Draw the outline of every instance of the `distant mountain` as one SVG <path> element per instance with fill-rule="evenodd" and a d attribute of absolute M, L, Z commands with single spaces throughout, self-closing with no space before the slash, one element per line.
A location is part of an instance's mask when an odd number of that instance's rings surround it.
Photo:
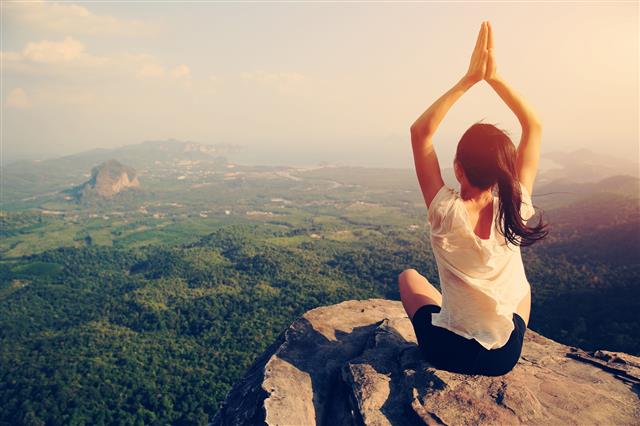
<path fill-rule="evenodd" d="M 140 184 L 136 171 L 132 168 L 124 165 L 114 159 L 111 159 L 93 168 L 91 174 L 91 178 L 82 185 L 77 188 L 77 194 L 81 197 L 93 196 L 96 195 L 101 197 L 108 198 L 128 188 L 138 188 Z"/>
<path fill-rule="evenodd" d="M 211 145 L 187 141 L 180 141 L 173 139 L 169 139 L 162 141 L 146 141 L 139 144 L 129 145 L 111 150 L 99 150 L 102 151 L 107 151 L 111 157 L 120 158 L 133 166 L 140 169 L 145 167 L 156 166 L 163 163 L 174 163 L 178 161 L 194 161 L 226 163 L 229 156 L 242 151 L 244 147 L 228 144 L 219 144 Z M 91 152 L 83 154 L 78 154 L 78 156 L 85 156 Z M 103 155 L 100 152 L 95 154 Z"/>
<path fill-rule="evenodd" d="M 547 209 L 567 206 L 584 199 L 587 204 L 592 199 L 599 199 L 601 194 L 607 194 L 612 197 L 617 196 L 628 199 L 632 203 L 638 203 L 638 199 L 640 195 L 640 178 L 627 175 L 615 175 L 591 182 L 576 182 L 566 179 L 557 179 L 546 183 L 541 180 L 536 180 L 533 191 L 533 198 L 534 204 L 538 204 L 543 208 Z"/>
<path fill-rule="evenodd" d="M 606 177 L 616 175 L 627 175 L 640 177 L 640 165 L 636 160 L 637 154 L 630 156 L 633 160 L 620 158 L 582 148 L 574 151 L 554 151 L 541 154 L 541 170 L 538 177 L 538 183 L 542 184 L 557 181 L 569 181 L 579 183 L 598 181 Z M 543 162 L 546 166 L 553 164 L 556 167 L 542 167 Z"/>
<path fill-rule="evenodd" d="M 25 160 L 12 163 L 2 168 L 3 186 L 3 196 L 2 203 L 10 203 L 36 196 L 70 189 L 82 184 L 89 176 L 86 171 L 111 159 L 115 159 L 136 169 L 140 176 L 152 170 L 160 170 L 173 169 L 177 166 L 196 163 L 208 164 L 212 166 L 227 165 L 227 156 L 243 150 L 243 147 L 225 144 L 208 145 L 192 142 L 169 139 L 162 141 L 149 141 L 112 149 L 97 149 L 53 159 L 43 160 Z"/>
<path fill-rule="evenodd" d="M 44 160 L 25 160 L 9 164 L 5 169 L 10 170 L 18 168 L 30 167 L 64 169 L 76 171 L 86 169 L 98 163 L 104 162 L 112 158 L 116 158 L 138 169 L 164 162 L 171 162 L 188 160 L 193 161 L 226 161 L 228 156 L 237 152 L 241 152 L 244 148 L 240 146 L 225 144 L 208 145 L 189 141 L 180 141 L 173 139 L 154 141 L 147 141 L 137 144 L 133 144 L 111 149 L 100 148 L 57 158 Z"/>
<path fill-rule="evenodd" d="M 139 177 L 145 180 L 145 189 L 163 191 L 166 187 L 167 179 L 175 183 L 187 176 L 211 176 L 215 173 L 225 173 L 234 166 L 234 172 L 240 172 L 248 167 L 229 164 L 245 157 L 243 146 L 224 144 L 210 145 L 172 139 L 167 139 L 124 146 L 112 149 L 96 149 L 55 159 L 39 161 L 22 161 L 10 164 L 2 169 L 2 204 L 4 208 L 14 210 L 40 205 L 47 200 L 54 200 L 60 192 L 84 184 L 91 175 L 87 172 L 112 158 L 135 169 Z M 638 164 L 630 160 L 621 159 L 583 149 L 570 152 L 557 151 L 542 154 L 538 173 L 534 187 L 534 201 L 544 208 L 561 207 L 593 193 L 605 192 L 626 196 L 637 197 L 640 191 Z M 389 169 L 354 167 L 319 167 L 310 172 L 302 173 L 299 177 L 318 178 L 348 184 L 383 186 L 388 189 L 411 191 L 418 190 L 415 172 L 410 169 Z M 442 173 L 445 183 L 454 188 L 460 187 L 451 168 L 443 168 Z M 279 169 L 272 166 L 262 169 Z"/>

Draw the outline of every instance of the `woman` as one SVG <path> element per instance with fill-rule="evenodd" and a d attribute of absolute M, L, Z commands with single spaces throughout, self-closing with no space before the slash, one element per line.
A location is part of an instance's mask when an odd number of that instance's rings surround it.
<path fill-rule="evenodd" d="M 541 218 L 537 226 L 531 228 L 525 224 L 534 214 L 531 197 L 539 159 L 541 124 L 537 116 L 497 73 L 491 25 L 488 21 L 482 23 L 468 71 L 461 80 L 422 114 L 411 127 L 411 138 L 417 176 L 428 211 L 428 218 L 431 228 L 431 243 L 437 264 L 442 294 L 414 269 L 404 270 L 399 277 L 399 287 L 403 305 L 414 327 L 420 349 L 426 359 L 437 368 L 463 373 L 495 376 L 505 374 L 515 366 L 521 354 L 524 335 L 529 319 L 531 296 L 521 257 L 520 246 L 530 245 L 548 234 Z M 498 94 L 516 115 L 522 127 L 522 137 L 517 150 L 507 134 L 491 124 L 475 123 L 464 134 L 458 144 L 454 162 L 455 175 L 461 186 L 460 193 L 444 185 L 432 140 L 438 126 L 453 103 L 467 90 L 480 80 L 485 80 Z M 492 189 L 497 186 L 498 196 L 493 196 Z"/>

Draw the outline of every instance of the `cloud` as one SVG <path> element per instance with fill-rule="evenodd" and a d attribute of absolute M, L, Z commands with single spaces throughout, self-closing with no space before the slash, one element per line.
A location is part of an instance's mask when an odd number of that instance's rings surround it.
<path fill-rule="evenodd" d="M 189 67 L 183 64 L 181 64 L 173 69 L 171 72 L 171 76 L 176 79 L 187 79 L 191 77 L 190 71 Z"/>
<path fill-rule="evenodd" d="M 5 103 L 6 107 L 10 108 L 19 109 L 27 109 L 31 107 L 31 102 L 25 91 L 19 87 L 11 90 L 11 91 L 7 97 Z"/>
<path fill-rule="evenodd" d="M 35 62 L 43 62 L 45 63 L 78 61 L 83 55 L 84 45 L 71 37 L 66 37 L 62 42 L 54 42 L 46 40 L 37 43 L 31 42 L 24 48 L 22 54 L 25 59 Z"/>
<path fill-rule="evenodd" d="M 83 43 L 72 37 L 68 36 L 60 41 L 45 40 L 34 42 L 30 42 L 20 51 L 8 51 L 0 52 L 3 72 L 12 72 L 20 74 L 55 75 L 77 79 L 83 77 L 96 78 L 102 76 L 106 78 L 111 78 L 117 76 L 134 76 L 140 79 L 166 79 L 187 82 L 191 80 L 191 70 L 187 65 L 181 64 L 172 67 L 164 64 L 157 58 L 151 54 L 123 52 L 114 53 L 109 56 L 96 56 L 87 52 Z"/>
<path fill-rule="evenodd" d="M 5 11 L 7 21 L 30 27 L 32 29 L 68 34 L 93 35 L 138 36 L 151 36 L 157 34 L 160 29 L 160 24 L 134 20 L 125 20 L 106 15 L 96 15 L 85 7 L 76 4 L 39 1 L 31 1 L 29 2 L 3 2 L 2 6 Z"/>
<path fill-rule="evenodd" d="M 44 40 L 37 42 L 30 42 L 25 46 L 21 52 L 7 51 L 1 52 L 3 71 L 10 71 L 32 73 L 42 73 L 43 67 L 47 65 L 69 67 L 96 67 L 104 64 L 110 60 L 105 57 L 100 57 L 91 55 L 85 52 L 84 45 L 74 38 L 67 36 L 63 41 L 54 41 Z"/>

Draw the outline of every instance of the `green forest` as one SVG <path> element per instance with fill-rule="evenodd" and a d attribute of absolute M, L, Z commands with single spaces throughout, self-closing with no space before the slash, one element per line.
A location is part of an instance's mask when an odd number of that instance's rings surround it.
<path fill-rule="evenodd" d="M 240 379 L 249 365 L 290 323 L 309 309 L 352 299 L 379 297 L 398 300 L 397 275 L 405 268 L 414 267 L 436 284 L 438 276 L 425 225 L 416 230 L 388 225 L 355 226 L 347 232 L 332 225 L 290 226 L 274 222 L 218 226 L 213 232 L 187 242 L 130 247 L 92 245 L 60 247 L 2 261 L 0 296 L 0 423 L 33 425 L 66 424 L 208 424 L 234 382 Z M 640 322 L 635 314 L 640 308 L 637 296 L 638 264 L 566 257 L 568 247 L 542 244 L 521 250 L 532 290 L 533 304 L 529 327 L 556 341 L 586 349 L 605 349 L 640 354 Z"/>
<path fill-rule="evenodd" d="M 413 170 L 346 167 L 294 168 L 238 165 L 175 141 L 136 144 L 111 151 L 95 151 L 39 162 L 18 162 L 3 169 L 5 189 L 0 218 L 0 425 L 205 425 L 211 421 L 232 385 L 242 378 L 248 367 L 292 322 L 310 309 L 353 299 L 383 298 L 400 301 L 396 277 L 405 268 L 415 268 L 438 287 L 438 273 L 431 249 L 425 208 Z M 526 273 L 532 289 L 532 307 L 529 328 L 561 343 L 587 349 L 603 349 L 640 355 L 640 297 L 638 178 L 622 175 L 605 178 L 594 184 L 553 182 L 535 188 L 534 205 L 551 227 L 546 240 L 521 250 Z M 78 199 L 72 189 L 83 185 L 96 163 L 113 157 L 140 173 L 140 187 L 105 198 L 85 191 Z M 456 187 L 451 169 L 444 169 L 444 178 L 451 187 Z"/>

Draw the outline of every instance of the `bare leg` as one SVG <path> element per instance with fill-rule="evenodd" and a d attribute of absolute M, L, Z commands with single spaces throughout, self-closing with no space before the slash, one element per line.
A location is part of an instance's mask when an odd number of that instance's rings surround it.
<path fill-rule="evenodd" d="M 522 317 L 527 325 L 528 327 L 529 318 L 530 314 L 531 298 L 531 292 L 529 291 L 526 297 L 524 297 L 522 301 L 519 304 L 516 309 L 516 313 Z"/>
<path fill-rule="evenodd" d="M 400 274 L 398 280 L 401 300 L 409 318 L 412 319 L 416 311 L 425 304 L 442 305 L 442 297 L 439 291 L 423 276 L 414 269 L 407 269 Z"/>

